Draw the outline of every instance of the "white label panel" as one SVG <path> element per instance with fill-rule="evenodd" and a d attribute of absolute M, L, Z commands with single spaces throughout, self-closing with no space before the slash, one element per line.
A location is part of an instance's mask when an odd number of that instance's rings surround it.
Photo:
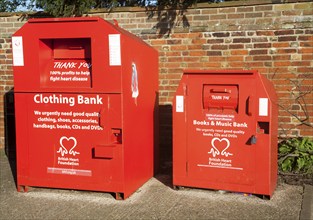
<path fill-rule="evenodd" d="M 184 97 L 182 96 L 176 96 L 176 112 L 184 112 Z"/>
<path fill-rule="evenodd" d="M 12 37 L 12 43 L 13 61 L 13 66 L 24 66 L 23 46 L 23 41 L 22 36 L 14 36 L 16 37 Z"/>
<path fill-rule="evenodd" d="M 121 51 L 120 38 L 120 34 L 109 34 L 109 62 L 110 66 L 120 66 L 121 64 Z"/>
<path fill-rule="evenodd" d="M 259 98 L 259 116 L 268 116 L 268 98 Z"/>

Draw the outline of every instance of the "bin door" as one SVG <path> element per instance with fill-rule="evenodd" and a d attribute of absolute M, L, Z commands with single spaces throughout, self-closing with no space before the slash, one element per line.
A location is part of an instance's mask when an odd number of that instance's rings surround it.
<path fill-rule="evenodd" d="M 41 186 L 79 189 L 110 190 L 109 188 L 103 189 L 103 187 L 108 187 L 113 186 L 117 188 L 112 190 L 121 191 L 123 175 L 123 167 L 121 116 L 121 99 L 120 94 L 74 94 L 66 93 L 62 94 L 58 93 L 19 93 L 15 95 L 16 101 L 17 117 L 27 118 L 23 123 L 17 124 L 17 134 L 19 142 L 17 148 L 19 159 L 18 165 L 21 171 L 21 176 L 28 176 L 28 182 L 19 182 L 20 185 Z M 27 117 L 22 116 L 25 113 Z"/>
<path fill-rule="evenodd" d="M 187 135 L 187 178 L 203 181 L 207 184 L 217 183 L 215 187 L 207 186 L 213 188 L 223 188 L 223 183 L 228 184 L 243 184 L 250 185 L 254 182 L 255 160 L 256 162 L 255 146 L 251 140 L 256 130 L 254 110 L 254 101 L 256 92 L 255 80 L 247 79 L 236 80 L 235 82 L 229 79 L 216 79 L 207 81 L 202 78 L 194 79 L 190 78 L 188 85 L 186 99 Z"/>

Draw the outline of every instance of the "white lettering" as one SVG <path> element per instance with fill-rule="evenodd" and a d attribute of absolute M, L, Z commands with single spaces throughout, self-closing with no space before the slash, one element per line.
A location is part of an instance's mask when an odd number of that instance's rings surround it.
<path fill-rule="evenodd" d="M 219 96 L 213 95 L 211 96 L 213 100 L 222 100 L 222 96 Z"/>
<path fill-rule="evenodd" d="M 66 69 L 71 68 L 75 68 L 77 63 L 73 62 L 55 62 L 54 64 L 54 68 L 63 69 L 63 68 Z"/>
<path fill-rule="evenodd" d="M 85 97 L 81 95 L 78 95 L 77 98 L 78 98 L 78 102 L 76 103 L 81 104 L 101 104 L 99 105 L 103 104 L 102 99 L 98 94 L 96 97 Z"/>
<path fill-rule="evenodd" d="M 193 125 L 204 125 L 209 126 L 210 125 L 208 121 L 202 120 L 204 121 L 193 120 Z"/>
<path fill-rule="evenodd" d="M 216 121 L 216 125 L 219 126 L 231 127 L 232 125 L 232 123 L 230 122 L 226 122 Z"/>
<path fill-rule="evenodd" d="M 33 99 L 35 103 L 40 104 L 67 104 L 70 106 L 74 106 L 75 104 L 75 97 L 71 96 L 69 97 L 65 97 L 61 95 L 63 94 L 44 95 L 46 94 L 36 94 Z M 82 95 L 78 95 L 77 98 L 77 103 L 80 104 L 88 104 L 101 105 L 103 104 L 102 99 L 103 98 L 98 95 L 97 95 L 94 97 L 85 97 Z"/>
<path fill-rule="evenodd" d="M 240 123 L 234 122 L 233 125 L 235 127 L 246 127 L 247 128 L 248 127 L 246 122 L 242 123 Z"/>
<path fill-rule="evenodd" d="M 34 102 L 40 104 L 68 104 L 70 106 L 74 106 L 75 104 L 75 98 L 73 97 L 63 97 L 61 94 L 57 95 L 55 94 L 46 96 L 43 94 L 36 94 L 34 97 Z"/>

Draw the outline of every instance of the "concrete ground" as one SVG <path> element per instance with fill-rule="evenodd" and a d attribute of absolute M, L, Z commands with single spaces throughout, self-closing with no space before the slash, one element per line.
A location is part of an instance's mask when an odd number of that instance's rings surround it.
<path fill-rule="evenodd" d="M 151 179 L 128 199 L 124 201 L 117 201 L 111 194 L 106 193 L 66 190 L 37 188 L 31 188 L 28 193 L 20 193 L 16 191 L 14 179 L 11 170 L 9 162 L 3 150 L 0 150 L 0 219 L 276 219 L 295 219 L 306 220 L 313 219 L 313 197 L 313 187 L 309 185 L 304 187 L 300 186 L 289 185 L 279 182 L 276 190 L 271 200 L 263 200 L 255 196 L 244 196 L 243 194 L 231 193 L 222 193 L 218 191 L 194 189 L 187 188 L 176 191 L 171 188 L 171 176 L 167 173 L 162 173 Z"/>

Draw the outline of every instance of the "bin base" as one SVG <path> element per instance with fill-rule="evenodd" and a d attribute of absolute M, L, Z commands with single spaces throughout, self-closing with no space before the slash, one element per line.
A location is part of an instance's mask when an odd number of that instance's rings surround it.
<path fill-rule="evenodd" d="M 125 193 L 117 192 L 110 192 L 100 191 L 98 192 L 103 192 L 111 194 L 113 198 L 114 197 L 117 200 L 123 200 L 127 199 L 130 195 L 126 195 Z M 29 186 L 19 185 L 17 187 L 17 191 L 19 192 L 23 192 L 27 193 L 29 190 Z M 55 188 L 49 188 L 52 189 L 57 189 Z"/>
<path fill-rule="evenodd" d="M 207 188 L 203 188 L 191 187 L 185 186 L 173 185 L 173 189 L 179 191 L 177 190 L 182 190 L 186 188 L 191 189 L 199 189 L 215 191 L 221 193 L 221 194 L 232 193 L 242 194 L 246 196 L 248 195 L 250 195 L 248 196 L 253 195 L 263 200 L 270 200 L 271 198 L 271 196 L 270 195 L 258 194 L 250 193 L 240 192 L 224 190 L 219 190 Z"/>

